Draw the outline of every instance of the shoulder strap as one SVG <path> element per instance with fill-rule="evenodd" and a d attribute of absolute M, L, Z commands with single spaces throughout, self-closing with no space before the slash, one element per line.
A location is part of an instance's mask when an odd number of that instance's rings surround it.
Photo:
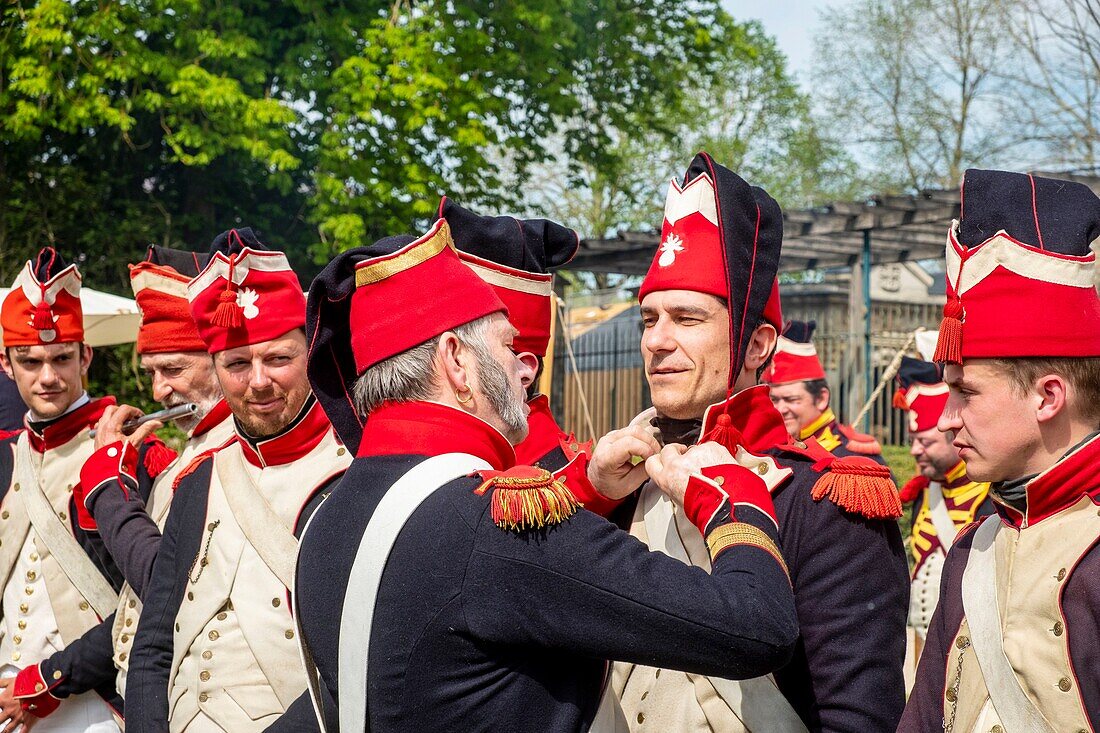
<path fill-rule="evenodd" d="M 388 489 L 373 513 L 360 542 L 348 581 L 340 623 L 338 682 L 340 731 L 367 731 L 367 667 L 369 647 L 377 594 L 388 557 L 402 528 L 421 503 L 442 486 L 459 477 L 475 471 L 492 468 L 485 460 L 467 454 L 453 453 L 429 458 L 413 467 Z"/>
<path fill-rule="evenodd" d="M 214 455 L 214 467 L 231 512 L 246 538 L 269 568 L 287 589 L 294 588 L 294 573 L 298 550 L 298 542 L 291 530 L 272 508 L 252 479 L 239 451 L 227 450 Z"/>
<path fill-rule="evenodd" d="M 944 498 L 941 484 L 937 482 L 930 482 L 927 494 L 930 518 L 940 541 L 945 551 L 951 548 L 956 539 L 957 529 L 948 512 Z"/>
<path fill-rule="evenodd" d="M 996 553 L 995 537 L 1002 526 L 1000 517 L 995 514 L 985 519 L 976 531 L 962 579 L 962 598 L 965 617 L 969 625 L 973 647 L 991 702 L 1006 730 L 1039 733 L 1055 733 L 1049 723 L 1023 690 L 1004 652 L 1002 632 L 1002 619 L 998 603 Z"/>
<path fill-rule="evenodd" d="M 24 504 L 35 532 L 58 562 L 65 575 L 81 595 L 92 607 L 100 618 L 106 618 L 117 608 L 118 595 L 84 551 L 70 530 L 58 517 L 42 489 L 38 478 L 33 471 L 29 441 L 22 435 L 17 446 L 16 481 L 21 485 Z"/>

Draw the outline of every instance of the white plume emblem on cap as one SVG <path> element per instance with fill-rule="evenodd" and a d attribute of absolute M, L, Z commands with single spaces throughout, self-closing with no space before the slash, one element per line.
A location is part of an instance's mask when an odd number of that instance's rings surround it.
<path fill-rule="evenodd" d="M 714 185 L 709 176 L 704 174 L 694 179 L 682 188 L 676 179 L 671 180 L 667 196 L 664 216 L 666 229 L 672 227 L 679 221 L 697 212 L 715 226 L 719 225 Z M 674 264 L 677 254 L 685 250 L 685 243 L 682 237 L 673 232 L 669 232 L 660 245 L 660 255 L 657 261 L 658 266 L 667 267 Z"/>

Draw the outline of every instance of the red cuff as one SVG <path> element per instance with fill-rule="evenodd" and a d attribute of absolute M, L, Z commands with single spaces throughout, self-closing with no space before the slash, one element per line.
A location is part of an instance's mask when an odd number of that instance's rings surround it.
<path fill-rule="evenodd" d="M 46 717 L 59 707 L 60 701 L 49 693 L 49 688 L 42 676 L 38 665 L 34 665 L 21 670 L 16 677 L 13 686 L 13 698 L 20 700 L 22 709 L 39 718 Z M 53 684 L 60 684 L 60 679 Z"/>
<path fill-rule="evenodd" d="M 97 531 L 97 523 L 88 508 L 89 499 L 99 491 L 114 483 L 128 496 L 128 489 L 123 477 L 128 478 L 136 486 L 138 451 L 127 442 L 118 441 L 99 449 L 86 460 L 81 470 L 79 483 L 74 488 L 74 500 L 76 505 L 78 526 L 85 531 Z"/>
<path fill-rule="evenodd" d="M 567 486 L 578 501 L 588 510 L 606 518 L 610 513 L 622 503 L 624 499 L 617 500 L 608 498 L 601 494 L 588 478 L 587 471 L 589 456 L 587 452 L 580 452 L 565 466 L 553 473 L 553 477 Z"/>
<path fill-rule="evenodd" d="M 764 480 L 754 471 L 741 465 L 733 464 L 703 468 L 701 474 L 719 484 L 727 492 L 735 513 L 738 505 L 748 505 L 769 517 L 778 529 L 777 517 L 772 497 Z"/>

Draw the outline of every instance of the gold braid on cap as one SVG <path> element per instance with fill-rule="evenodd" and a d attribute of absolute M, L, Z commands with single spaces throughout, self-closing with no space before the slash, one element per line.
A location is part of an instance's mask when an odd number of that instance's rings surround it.
<path fill-rule="evenodd" d="M 356 287 L 361 287 L 379 282 L 387 278 L 417 266 L 440 253 L 446 248 L 455 249 L 448 224 L 444 220 L 435 233 L 425 240 L 412 243 L 406 250 L 395 256 L 383 258 L 378 261 L 368 261 L 356 269 L 355 277 Z"/>

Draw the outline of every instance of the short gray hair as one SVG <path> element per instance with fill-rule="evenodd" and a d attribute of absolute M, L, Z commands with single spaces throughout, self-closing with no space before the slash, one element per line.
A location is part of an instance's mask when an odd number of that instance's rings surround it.
<path fill-rule="evenodd" d="M 369 367 L 354 383 L 352 393 L 355 408 L 360 415 L 367 415 L 385 401 L 404 402 L 430 399 L 438 384 L 438 376 L 435 372 L 435 353 L 441 337 L 437 336 L 412 348 Z M 463 344 L 471 348 L 479 355 L 491 353 L 486 335 L 491 322 L 491 315 L 474 320 L 451 330 Z"/>

